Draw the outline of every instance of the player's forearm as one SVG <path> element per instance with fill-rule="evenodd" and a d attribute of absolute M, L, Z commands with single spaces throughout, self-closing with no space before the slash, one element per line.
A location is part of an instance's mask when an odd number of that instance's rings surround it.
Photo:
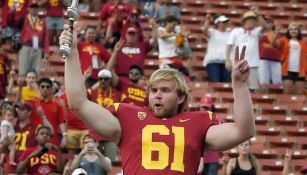
<path fill-rule="evenodd" d="M 240 140 L 238 140 L 238 144 L 254 136 L 255 130 L 255 122 L 253 108 L 250 94 L 246 83 L 240 82 L 233 82 L 234 102 L 234 120 L 240 136 Z"/>
<path fill-rule="evenodd" d="M 66 59 L 65 62 L 65 90 L 67 94 L 67 100 L 70 107 L 73 111 L 77 111 L 79 108 L 87 99 L 85 84 L 84 84 L 80 67 L 79 55 L 76 46 L 75 48 L 71 47 L 72 51 L 70 58 Z"/>

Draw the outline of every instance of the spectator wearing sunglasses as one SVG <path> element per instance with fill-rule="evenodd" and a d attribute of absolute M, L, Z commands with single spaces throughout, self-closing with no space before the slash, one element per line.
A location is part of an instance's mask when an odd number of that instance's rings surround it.
<path fill-rule="evenodd" d="M 61 144 L 59 144 L 59 141 L 56 133 L 51 138 L 51 143 L 56 144 L 54 145 L 59 145 L 62 147 L 66 147 L 67 143 L 67 132 L 64 115 L 63 109 L 60 104 L 59 104 L 53 100 L 53 91 L 52 87 L 53 83 L 49 78 L 45 77 L 42 77 L 38 82 L 39 97 L 34 100 L 31 101 L 35 107 L 36 108 L 41 107 L 44 113 L 51 124 L 53 128 L 54 131 L 58 131 L 59 126 L 62 136 Z M 35 110 L 34 113 L 31 118 L 32 122 L 35 124 L 41 124 L 38 114 L 37 114 Z"/>
<path fill-rule="evenodd" d="M 107 69 L 112 70 L 112 85 L 117 88 L 120 92 L 122 92 L 121 102 L 124 103 L 134 104 L 138 106 L 146 106 L 148 102 L 147 101 L 146 88 L 140 85 L 139 82 L 143 75 L 143 71 L 139 66 L 135 65 L 130 66 L 129 70 L 129 74 L 128 77 L 124 76 L 119 77 L 115 72 L 114 69 L 114 63 L 115 65 L 117 60 L 113 53 L 110 59 L 110 60 L 107 65 Z"/>

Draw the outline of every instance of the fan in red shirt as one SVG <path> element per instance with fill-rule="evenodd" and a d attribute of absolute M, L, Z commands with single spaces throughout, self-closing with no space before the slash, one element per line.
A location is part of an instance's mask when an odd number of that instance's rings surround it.
<path fill-rule="evenodd" d="M 36 107 L 34 108 L 36 108 L 40 106 L 42 107 L 44 113 L 51 124 L 55 132 L 55 134 L 59 127 L 63 137 L 61 141 L 61 145 L 62 147 L 66 147 L 67 143 L 67 132 L 63 110 L 63 108 L 56 102 L 52 99 L 52 94 L 53 92 L 52 87 L 53 83 L 52 82 L 49 78 L 43 77 L 38 81 L 40 97 L 34 100 L 29 101 Z M 31 121 L 35 124 L 41 124 L 41 122 L 38 115 L 36 111 L 35 110 L 33 114 L 31 117 Z M 56 144 L 54 145 L 59 145 L 59 143 L 57 135 L 56 134 L 51 137 L 51 143 Z"/>
<path fill-rule="evenodd" d="M 80 56 L 81 70 L 83 74 L 87 68 L 91 67 L 92 71 L 92 72 L 90 76 L 86 81 L 86 85 L 88 89 L 89 88 L 97 82 L 98 78 L 97 76 L 100 69 L 104 66 L 104 62 L 108 61 L 110 56 L 109 52 L 102 46 L 99 44 L 95 42 L 96 36 L 96 34 L 95 27 L 91 26 L 87 26 L 85 30 L 85 41 L 80 41 L 78 44 L 78 49 Z"/>
<path fill-rule="evenodd" d="M 109 25 L 109 21 L 111 17 L 116 16 L 116 20 L 113 26 L 113 31 L 112 33 L 117 36 L 118 40 L 120 37 L 121 29 L 126 22 L 132 11 L 132 6 L 129 4 L 125 2 L 122 2 L 122 0 L 115 0 L 108 2 L 104 5 L 100 11 L 99 17 L 100 21 L 98 25 L 98 30 L 99 32 L 101 28 L 107 29 Z"/>
<path fill-rule="evenodd" d="M 58 37 L 59 37 L 62 30 L 63 30 L 64 20 L 64 2 L 67 2 L 63 0 L 41 0 L 40 2 L 40 6 L 45 5 L 46 11 L 46 20 L 49 36 L 49 44 L 52 45 L 56 45 L 58 42 Z M 69 4 L 65 4 L 66 6 Z"/>
<path fill-rule="evenodd" d="M 143 71 L 139 66 L 135 65 L 130 66 L 129 71 L 129 77 L 123 77 L 125 76 L 120 77 L 115 73 L 114 69 L 114 65 L 115 65 L 117 61 L 117 57 L 115 52 L 114 51 L 106 67 L 108 70 L 112 70 L 112 85 L 121 92 L 122 92 L 122 97 L 120 102 L 125 103 L 138 105 L 136 106 L 145 106 L 147 105 L 147 101 L 146 88 L 138 84 L 140 79 L 143 75 Z M 120 43 L 118 43 L 115 48 L 117 49 L 120 47 Z"/>
<path fill-rule="evenodd" d="M 48 36 L 48 32 L 46 24 L 44 20 L 40 18 L 38 14 L 39 10 L 37 2 L 33 1 L 29 7 L 28 12 L 25 18 L 21 32 L 20 37 L 20 43 L 22 46 L 19 52 L 19 75 L 24 75 L 30 70 L 35 70 L 38 74 L 41 70 L 41 63 L 44 53 L 44 58 L 48 58 L 49 47 Z"/>
<path fill-rule="evenodd" d="M 129 68 L 133 65 L 135 65 L 139 67 L 143 70 L 144 70 L 145 62 L 145 58 L 147 54 L 153 47 L 156 41 L 156 25 L 154 20 L 151 20 L 152 28 L 152 37 L 150 40 L 141 42 L 138 41 L 138 30 L 134 27 L 130 27 L 127 29 L 127 33 L 125 34 L 124 39 L 121 39 L 115 47 L 113 53 L 117 60 L 115 66 L 115 72 L 120 76 L 128 76 Z"/>
<path fill-rule="evenodd" d="M 127 32 L 128 28 L 133 27 L 135 27 L 137 29 L 138 39 L 139 42 L 143 42 L 144 41 L 143 30 L 141 22 L 140 15 L 141 11 L 139 9 L 133 8 L 132 12 L 128 19 L 128 20 L 123 27 L 121 32 L 121 36 L 125 36 L 125 35 Z"/>
<path fill-rule="evenodd" d="M 65 83 L 68 102 L 71 108 L 92 129 L 98 134 L 119 145 L 120 149 L 124 174 L 149 174 L 162 175 L 168 174 L 177 175 L 187 175 L 196 174 L 198 169 L 199 161 L 203 151 L 214 150 L 226 150 L 231 148 L 254 135 L 255 129 L 254 117 L 251 99 L 246 81 L 249 75 L 249 66 L 244 58 L 245 50 L 244 46 L 240 57 L 239 55 L 239 47 L 236 48 L 235 64 L 232 71 L 234 98 L 234 123 L 227 123 L 216 125 L 219 123 L 215 115 L 211 111 L 199 112 L 184 112 L 188 106 L 189 92 L 188 86 L 184 79 L 178 71 L 173 69 L 160 69 L 154 72 L 149 79 L 148 90 L 149 107 L 140 107 L 133 105 L 116 103 L 107 109 L 95 104 L 87 99 L 83 80 L 78 61 L 78 55 L 76 45 L 77 33 L 70 31 L 69 25 L 65 25 L 64 30 L 60 38 L 61 45 L 68 41 L 72 43 L 71 48 L 73 53 L 65 61 Z"/>
<path fill-rule="evenodd" d="M 19 39 L 20 31 L 22 27 L 24 19 L 25 15 L 26 16 L 29 0 L 6 0 L 2 1 L 2 9 L 1 18 L 2 16 L 1 25 L 2 29 L 1 30 L 1 37 L 4 39 L 9 39 L 11 40 L 14 47 L 16 48 L 19 43 Z"/>
<path fill-rule="evenodd" d="M 37 142 L 37 147 L 27 148 L 23 153 L 20 158 L 20 162 L 18 163 L 17 172 L 19 174 L 25 173 L 33 175 L 48 175 L 51 173 L 58 173 L 62 172 L 64 165 L 64 163 L 61 152 L 58 147 L 50 143 L 49 143 L 51 136 L 51 132 L 49 127 L 43 126 L 41 126 L 37 128 L 35 137 Z"/>
<path fill-rule="evenodd" d="M 88 90 L 89 96 L 90 94 L 90 99 L 101 106 L 106 107 L 110 106 L 114 103 L 117 103 L 121 101 L 121 92 L 117 91 L 116 89 L 112 87 L 111 83 L 112 75 L 110 71 L 106 69 L 102 69 L 104 70 L 99 71 L 98 76 L 99 79 L 98 83 Z"/>
<path fill-rule="evenodd" d="M 31 103 L 23 102 L 22 103 L 18 103 L 16 106 L 17 112 L 18 110 L 18 119 L 16 124 L 14 128 L 16 134 L 15 139 L 16 151 L 15 156 L 18 164 L 19 158 L 24 151 L 28 148 L 33 147 L 37 145 L 35 138 L 35 131 L 37 127 L 35 124 L 31 123 L 30 117 L 32 113 L 33 107 Z M 7 174 L 14 173 L 12 174 L 17 173 L 16 170 L 16 166 L 13 166 L 7 163 L 6 165 L 5 163 L 5 171 Z M 47 120 L 45 116 L 42 121 L 43 125 L 46 126 L 51 126 L 48 120 Z M 7 154 L 6 161 L 6 162 L 10 162 L 9 157 Z"/>

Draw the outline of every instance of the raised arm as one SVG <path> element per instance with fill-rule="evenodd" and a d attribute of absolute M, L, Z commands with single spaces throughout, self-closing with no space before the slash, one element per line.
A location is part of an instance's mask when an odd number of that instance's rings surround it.
<path fill-rule="evenodd" d="M 82 77 L 83 77 L 81 72 L 78 52 L 77 47 L 77 32 L 73 30 L 73 35 L 69 26 L 65 25 L 62 33 L 60 37 L 60 43 L 61 45 L 65 43 L 71 44 L 71 55 L 65 59 L 65 89 L 67 96 L 68 103 L 71 109 L 92 129 L 98 134 L 102 136 L 108 140 L 114 141 L 115 143 L 119 142 L 121 134 L 121 128 L 118 120 L 111 112 L 95 103 L 88 100 L 87 97 L 85 85 Z M 76 26 L 74 23 L 74 29 Z"/>
<path fill-rule="evenodd" d="M 155 43 L 156 43 L 157 37 L 157 29 L 158 31 L 157 27 L 158 25 L 156 24 L 156 20 L 152 18 L 149 20 L 149 22 L 152 27 L 151 35 L 152 35 L 149 41 L 150 47 L 151 48 L 153 48 Z"/>
<path fill-rule="evenodd" d="M 262 28 L 267 30 L 271 28 L 271 27 L 266 21 L 263 16 L 264 15 L 260 15 L 258 9 L 256 7 L 252 7 L 251 9 L 257 16 L 257 17 L 259 24 Z"/>
<path fill-rule="evenodd" d="M 231 49 L 232 51 L 232 45 L 226 45 L 226 55 L 225 66 L 228 71 L 231 71 L 232 69 L 232 63 L 230 59 Z"/>
<path fill-rule="evenodd" d="M 124 40 L 122 39 L 120 39 L 116 44 L 114 48 L 113 52 L 106 66 L 106 69 L 110 70 L 112 74 L 112 86 L 116 87 L 117 86 L 119 81 L 119 77 L 116 73 L 114 69 L 115 65 L 117 61 L 118 54 L 122 48 L 124 43 Z"/>
<path fill-rule="evenodd" d="M 212 18 L 210 14 L 207 14 L 205 20 L 205 22 L 203 26 L 203 29 L 202 29 L 204 33 L 207 37 L 209 36 L 208 31 L 210 24 L 210 22 Z"/>
<path fill-rule="evenodd" d="M 234 98 L 234 123 L 226 123 L 218 125 L 211 126 L 208 130 L 206 137 L 205 144 L 205 150 L 226 150 L 231 148 L 245 141 L 254 136 L 255 130 L 255 122 L 253 110 L 252 103 L 248 87 L 247 86 L 247 81 L 249 74 L 249 66 L 247 62 L 244 58 L 245 52 L 246 47 L 244 46 L 241 53 L 239 58 L 239 49 L 240 48 L 236 47 L 235 52 L 235 58 L 234 60 L 235 64 L 232 71 L 232 83 Z"/>

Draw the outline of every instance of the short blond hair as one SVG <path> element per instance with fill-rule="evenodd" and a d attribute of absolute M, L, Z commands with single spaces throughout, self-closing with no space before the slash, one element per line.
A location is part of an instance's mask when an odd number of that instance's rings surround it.
<path fill-rule="evenodd" d="M 173 80 L 175 83 L 175 88 L 177 93 L 180 97 L 184 96 L 185 98 L 183 102 L 183 103 L 178 106 L 178 112 L 182 112 L 187 108 L 189 99 L 189 88 L 185 80 L 179 71 L 175 69 L 169 68 L 165 68 L 163 69 L 159 69 L 152 73 L 148 83 L 148 90 L 151 90 L 153 86 L 153 85 L 162 80 L 168 80 L 166 81 Z"/>

